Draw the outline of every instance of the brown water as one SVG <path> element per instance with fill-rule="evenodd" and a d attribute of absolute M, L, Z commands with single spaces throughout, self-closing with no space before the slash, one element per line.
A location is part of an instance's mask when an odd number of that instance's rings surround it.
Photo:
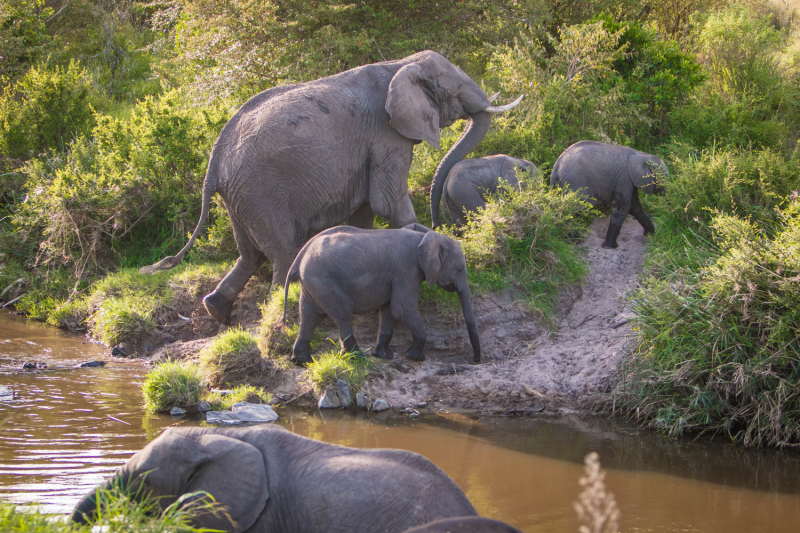
<path fill-rule="evenodd" d="M 390 447 L 411 450 L 430 458 L 459 484 L 481 514 L 506 521 L 528 532 L 576 532 L 579 525 L 572 506 L 578 495 L 584 455 L 597 450 L 607 474 L 607 485 L 620 505 L 623 531 L 696 532 L 791 532 L 800 530 L 800 455 L 790 452 L 751 452 L 717 444 L 670 441 L 623 425 L 593 418 L 511 418 L 426 415 L 416 421 L 390 414 L 303 411 L 279 409 L 281 424 L 296 433 L 327 442 L 360 447 Z M 13 388 L 22 399 L 0 404 L 0 498 L 16 503 L 38 502 L 46 513 L 67 513 L 81 496 L 166 427 L 175 423 L 198 424 L 196 420 L 177 421 L 168 416 L 152 416 L 142 413 L 139 385 L 147 370 L 139 363 L 107 357 L 103 349 L 66 333 L 0 313 L 0 384 Z M 49 369 L 24 374 L 18 369 L 25 362 L 46 362 Z M 104 368 L 71 369 L 75 363 L 97 359 L 109 361 Z"/>

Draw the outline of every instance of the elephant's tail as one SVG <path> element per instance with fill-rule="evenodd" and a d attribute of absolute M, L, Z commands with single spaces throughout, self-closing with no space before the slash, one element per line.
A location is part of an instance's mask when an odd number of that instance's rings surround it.
<path fill-rule="evenodd" d="M 196 227 L 188 242 L 176 256 L 169 256 L 152 265 L 143 267 L 138 271 L 142 274 L 152 274 L 173 268 L 179 264 L 190 249 L 202 230 L 208 218 L 212 196 L 216 193 L 219 181 L 217 158 L 213 152 L 212 153 L 204 181 L 202 196 L 202 205 L 200 218 Z"/>
<path fill-rule="evenodd" d="M 291 283 L 299 280 L 299 268 L 298 261 L 295 261 L 292 265 L 287 275 L 284 290 L 283 313 L 282 321 L 281 322 L 284 328 L 286 325 L 286 306 L 288 298 L 289 287 Z"/>

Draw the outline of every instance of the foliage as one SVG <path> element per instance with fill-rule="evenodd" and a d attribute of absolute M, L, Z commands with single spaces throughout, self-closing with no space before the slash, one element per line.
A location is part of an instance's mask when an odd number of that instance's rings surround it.
<path fill-rule="evenodd" d="M 587 217 L 595 211 L 575 193 L 549 189 L 542 181 L 520 190 L 510 188 L 491 200 L 478 213 L 471 216 L 460 237 L 452 235 L 458 238 L 470 269 L 479 272 L 498 270 L 518 281 L 522 290 L 531 301 L 532 306 L 547 317 L 551 315 L 553 304 L 561 288 L 579 281 L 586 272 L 575 243 L 569 243 L 569 237 L 579 235 L 586 226 Z"/>
<path fill-rule="evenodd" d="M 0 61 L 0 79 L 13 81 L 28 69 L 30 65 L 42 59 L 51 44 L 52 39 L 47 30 L 46 23 L 53 13 L 53 9 L 45 4 L 45 0 L 5 0 L 0 6 L 0 36 L 2 61 Z"/>
<path fill-rule="evenodd" d="M 199 355 L 200 367 L 208 383 L 215 387 L 225 384 L 233 384 L 242 380 L 256 378 L 272 367 L 262 356 L 258 344 L 258 338 L 253 334 L 241 328 L 230 328 L 215 338 L 211 342 Z"/>
<path fill-rule="evenodd" d="M 178 361 L 166 361 L 157 365 L 147 375 L 142 385 L 145 409 L 151 412 L 165 412 L 176 406 L 181 407 L 186 407 L 197 404 L 205 387 L 202 371 L 197 364 Z"/>
<path fill-rule="evenodd" d="M 64 67 L 59 66 L 51 67 L 41 64 L 31 69 L 15 83 L 4 83 L 0 100 L 0 153 L 15 159 L 26 159 L 51 151 L 63 151 L 73 138 L 86 134 L 94 124 L 95 118 L 90 96 L 91 92 L 91 80 L 84 69 L 73 60 Z"/>
<path fill-rule="evenodd" d="M 208 402 L 213 410 L 217 411 L 222 410 L 231 410 L 233 404 L 241 402 L 260 403 L 268 403 L 272 396 L 261 388 L 247 384 L 242 384 L 235 387 L 231 390 L 224 393 L 217 391 L 208 391 L 203 394 L 202 399 Z"/>
<path fill-rule="evenodd" d="M 360 391 L 368 375 L 375 365 L 370 357 L 359 352 L 349 353 L 341 353 L 337 348 L 319 353 L 307 367 L 307 377 L 321 390 L 328 386 L 335 386 L 338 379 L 345 381 L 353 394 Z"/>

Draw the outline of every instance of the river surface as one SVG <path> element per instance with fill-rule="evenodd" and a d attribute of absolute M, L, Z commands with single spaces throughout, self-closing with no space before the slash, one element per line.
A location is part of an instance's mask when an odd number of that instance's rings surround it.
<path fill-rule="evenodd" d="M 391 413 L 320 412 L 279 408 L 280 424 L 293 432 L 326 442 L 350 446 L 400 448 L 420 453 L 434 462 L 457 482 L 481 514 L 503 520 L 527 532 L 576 532 L 580 524 L 572 507 L 580 492 L 578 481 L 583 474 L 583 457 L 592 450 L 599 453 L 608 489 L 613 493 L 620 509 L 622 531 L 695 532 L 792 532 L 800 530 L 800 455 L 795 452 L 748 451 L 717 443 L 673 441 L 604 419 L 573 417 L 509 418 L 430 414 L 414 420 Z M 2 311 L 0 315 L 0 384 L 15 390 L 20 399 L 0 403 L 0 499 L 15 503 L 37 503 L 45 513 L 68 513 L 79 498 L 170 424 L 201 425 L 200 420 L 177 420 L 167 416 L 145 414 L 141 406 L 140 384 L 148 370 L 142 363 L 112 358 L 105 349 L 72 334 L 28 321 Z M 94 359 L 108 362 L 103 368 L 72 368 L 76 364 Z M 23 362 L 45 363 L 48 369 L 21 372 Z"/>

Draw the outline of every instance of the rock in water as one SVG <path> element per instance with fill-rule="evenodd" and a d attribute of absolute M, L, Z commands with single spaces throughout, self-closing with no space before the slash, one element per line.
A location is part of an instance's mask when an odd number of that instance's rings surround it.
<path fill-rule="evenodd" d="M 102 367 L 106 365 L 106 361 L 100 361 L 94 360 L 96 361 L 91 361 L 78 364 L 79 365 L 74 365 L 73 368 L 77 368 L 98 367 Z"/>
<path fill-rule="evenodd" d="M 252 423 L 264 423 L 273 422 L 278 419 L 278 415 L 268 404 L 253 404 L 245 402 L 242 402 L 233 404 L 232 412 L 237 418 L 243 422 Z"/>
<path fill-rule="evenodd" d="M 180 416 L 184 416 L 186 414 L 186 410 L 179 407 L 173 407 L 170 411 L 171 416 L 176 417 Z"/>
<path fill-rule="evenodd" d="M 356 393 L 356 403 L 358 407 L 362 408 L 366 406 L 367 404 L 367 398 L 360 393 Z"/>
<path fill-rule="evenodd" d="M 372 410 L 377 412 L 385 410 L 390 408 L 389 404 L 383 399 L 379 399 L 374 402 L 372 406 Z"/>
<path fill-rule="evenodd" d="M 211 406 L 210 405 L 207 401 L 203 400 L 202 400 L 198 403 L 197 408 L 199 412 L 204 413 L 212 410 Z"/>
<path fill-rule="evenodd" d="M 337 390 L 332 388 L 326 388 L 318 403 L 318 408 L 323 409 L 332 409 L 341 407 L 342 405 L 337 393 Z"/>

